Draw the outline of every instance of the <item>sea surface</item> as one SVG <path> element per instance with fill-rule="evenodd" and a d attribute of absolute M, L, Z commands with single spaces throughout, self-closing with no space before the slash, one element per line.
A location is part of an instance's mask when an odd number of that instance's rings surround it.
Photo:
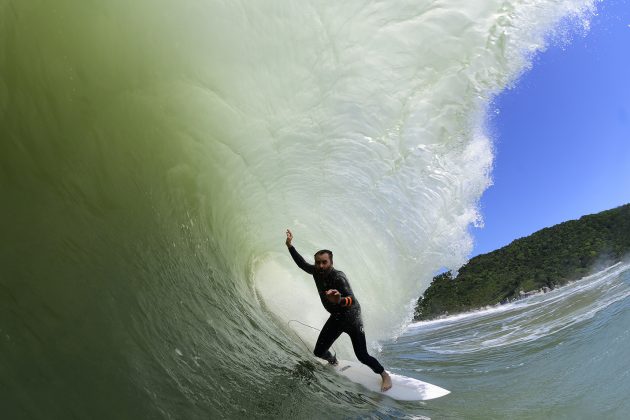
<path fill-rule="evenodd" d="M 401 413 L 412 413 L 436 419 L 508 419 L 625 419 L 630 411 L 630 366 L 628 362 L 630 339 L 630 265 L 618 264 L 564 287 L 515 302 L 434 321 L 411 324 L 402 336 L 384 346 L 383 351 L 393 371 L 434 383 L 449 389 L 452 393 L 440 399 L 428 401 L 420 407 L 411 405 L 398 407 Z"/>
<path fill-rule="evenodd" d="M 405 418 L 622 418 L 628 411 L 629 278 L 627 265 L 618 264 L 564 288 L 509 305 L 428 323 L 412 324 L 413 304 L 438 271 L 464 265 L 473 245 L 468 228 L 482 224 L 478 200 L 492 181 L 493 145 L 485 129 L 491 98 L 512 85 L 550 41 L 587 28 L 596 4 L 588 0 L 302 1 L 153 1 L 0 0 L 0 419 Z M 307 259 L 320 248 L 333 249 L 335 266 L 346 273 L 362 306 L 369 348 L 390 370 L 445 386 L 452 394 L 438 400 L 411 404 L 373 395 L 331 373 L 312 358 L 310 348 L 318 332 L 291 320 L 318 328 L 326 319 L 311 279 L 294 266 L 284 246 L 285 229 L 292 228 L 295 246 Z M 347 338 L 342 338 L 335 346 L 341 357 L 353 357 Z"/>

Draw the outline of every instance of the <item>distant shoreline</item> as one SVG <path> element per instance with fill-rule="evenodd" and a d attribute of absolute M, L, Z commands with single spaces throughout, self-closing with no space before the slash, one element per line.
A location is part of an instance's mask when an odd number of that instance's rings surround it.
<path fill-rule="evenodd" d="M 428 320 L 510 302 L 547 292 L 589 275 L 594 268 L 619 262 L 630 253 L 630 203 L 622 206 L 543 229 L 527 237 L 516 240 L 501 249 L 474 257 L 460 269 L 455 279 L 452 272 L 443 273 L 434 277 L 432 283 L 418 301 L 414 316 L 415 321 Z"/>

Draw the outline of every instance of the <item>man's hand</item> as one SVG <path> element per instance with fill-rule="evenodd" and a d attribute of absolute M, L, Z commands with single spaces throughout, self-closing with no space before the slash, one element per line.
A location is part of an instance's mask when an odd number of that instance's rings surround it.
<path fill-rule="evenodd" d="M 285 242 L 287 247 L 291 247 L 291 242 L 293 238 L 293 236 L 290 230 L 288 229 L 287 228 L 286 235 L 287 237 L 286 242 Z"/>
<path fill-rule="evenodd" d="M 332 303 L 337 304 L 340 302 L 341 296 L 339 291 L 335 289 L 330 289 L 325 292 L 327 300 Z"/>

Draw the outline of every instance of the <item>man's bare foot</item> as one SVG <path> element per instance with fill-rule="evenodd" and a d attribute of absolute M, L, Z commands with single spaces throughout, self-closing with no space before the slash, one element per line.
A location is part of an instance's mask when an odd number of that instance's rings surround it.
<path fill-rule="evenodd" d="M 381 391 L 384 392 L 388 390 L 392 387 L 392 383 L 390 375 L 385 371 L 381 372 L 382 380 Z"/>

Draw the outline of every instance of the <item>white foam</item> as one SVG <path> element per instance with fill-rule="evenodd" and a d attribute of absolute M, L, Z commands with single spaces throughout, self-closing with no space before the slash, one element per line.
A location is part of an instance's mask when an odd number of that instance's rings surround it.
<path fill-rule="evenodd" d="M 513 303 L 433 321 L 412 324 L 404 335 L 421 335 L 427 339 L 420 343 L 426 350 L 442 354 L 454 354 L 471 353 L 528 342 L 559 333 L 578 324 L 591 319 L 599 312 L 618 302 L 622 301 L 630 296 L 630 288 L 621 278 L 630 269 L 630 265 L 620 263 L 565 286 L 544 294 L 538 295 Z"/>
<path fill-rule="evenodd" d="M 465 262 L 472 246 L 468 225 L 482 223 L 476 202 L 491 183 L 492 145 L 483 128 L 487 105 L 493 95 L 513 81 L 528 65 L 531 52 L 545 47 L 544 35 L 562 18 L 592 4 L 589 0 L 512 2 L 480 0 L 472 1 L 455 0 L 422 4 L 408 0 L 394 3 L 353 1 L 308 3 L 264 2 L 234 2 L 213 4 L 207 25 L 206 67 L 198 71 L 199 89 L 184 91 L 203 123 L 189 128 L 212 157 L 204 163 L 199 189 L 213 199 L 208 217 L 226 254 L 244 254 L 261 262 L 278 257 L 280 265 L 290 260 L 288 254 L 282 255 L 285 228 L 294 228 L 296 247 L 306 258 L 322 247 L 334 250 L 336 267 L 346 272 L 363 308 L 368 338 L 391 337 L 409 317 L 408 301 L 419 296 L 440 267 L 457 268 Z M 311 291 L 305 290 L 300 301 L 318 301 Z M 264 301 L 283 312 L 285 306 Z M 301 273 L 295 268 L 290 275 L 297 278 Z M 251 277 L 264 282 L 260 273 Z"/>

